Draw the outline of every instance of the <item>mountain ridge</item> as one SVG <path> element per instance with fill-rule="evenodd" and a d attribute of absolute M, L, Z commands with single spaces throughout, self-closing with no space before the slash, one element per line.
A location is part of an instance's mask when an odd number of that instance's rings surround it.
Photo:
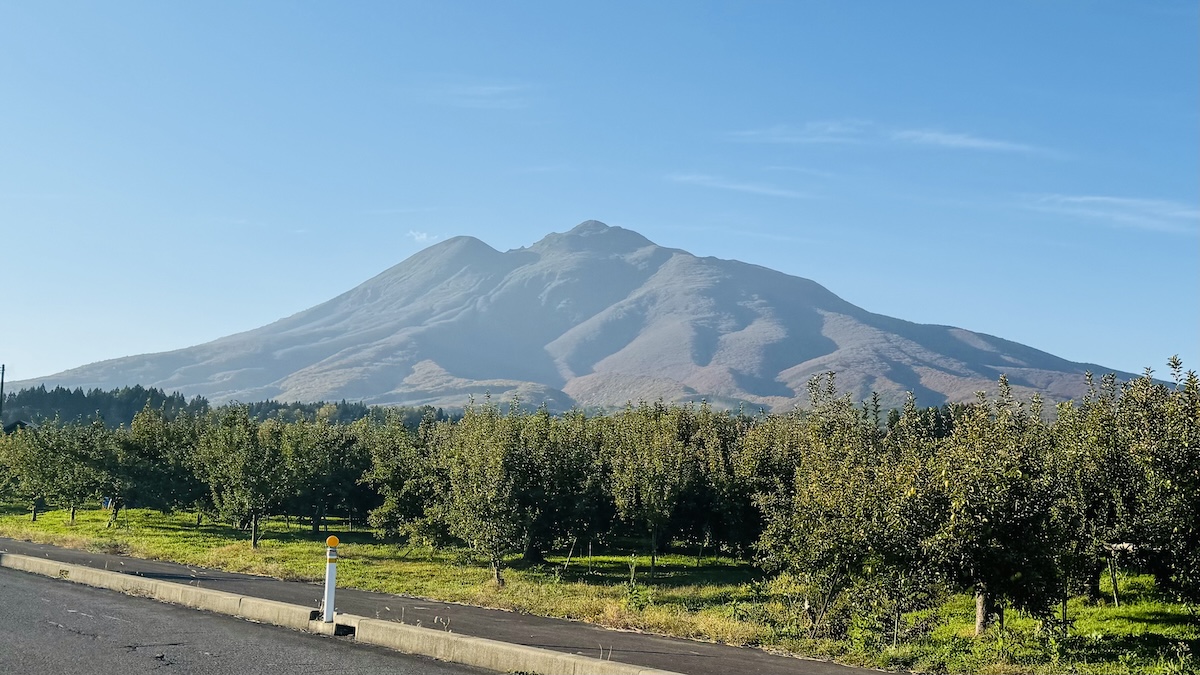
<path fill-rule="evenodd" d="M 264 326 L 178 350 L 112 359 L 13 384 L 103 388 L 142 384 L 214 401 L 275 399 L 304 401 L 345 399 L 380 404 L 463 406 L 471 396 L 520 396 L 525 402 L 561 410 L 576 406 L 608 408 L 639 400 L 708 400 L 727 408 L 745 405 L 781 410 L 806 402 L 809 377 L 835 370 L 841 389 L 860 399 L 877 390 L 888 405 L 898 405 L 911 390 L 923 406 L 970 399 L 980 390 L 994 390 L 998 376 L 1006 373 L 1018 394 L 1040 393 L 1053 401 L 1077 397 L 1085 390 L 1084 371 L 1110 372 L 1094 364 L 1076 363 L 1002 338 L 951 326 L 919 324 L 874 313 L 851 304 L 816 282 L 741 261 L 695 256 L 683 250 L 659 246 L 635 231 L 588 220 L 563 233 L 551 233 L 529 246 L 501 252 L 475 237 L 460 236 L 438 242 L 327 301 Z"/>

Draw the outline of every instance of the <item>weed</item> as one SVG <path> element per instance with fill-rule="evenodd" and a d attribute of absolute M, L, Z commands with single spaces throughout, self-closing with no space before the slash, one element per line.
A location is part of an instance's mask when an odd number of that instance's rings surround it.
<path fill-rule="evenodd" d="M 626 593 L 624 601 L 624 605 L 626 609 L 636 612 L 642 612 L 648 607 L 653 604 L 653 590 L 635 583 L 629 583 L 626 587 Z"/>

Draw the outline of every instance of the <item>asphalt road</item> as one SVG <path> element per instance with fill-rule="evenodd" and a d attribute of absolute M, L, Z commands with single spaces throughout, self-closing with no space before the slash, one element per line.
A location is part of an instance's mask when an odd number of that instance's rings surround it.
<path fill-rule="evenodd" d="M 696 675 L 727 675 L 733 673 L 753 673 L 757 675 L 869 675 L 877 671 L 832 663 L 771 655 L 767 651 L 624 631 L 613 631 L 584 623 L 410 597 L 338 588 L 336 609 L 345 613 L 439 629 L 448 627 L 457 634 L 599 658 L 602 649 L 607 659 Z M 40 557 L 180 584 L 189 584 L 318 609 L 323 588 L 318 585 L 225 572 L 158 560 L 110 555 L 0 538 L 0 552 Z M 353 546 L 346 546 L 342 557 L 353 557 Z M 323 565 L 323 557 L 312 563 L 318 572 Z"/>
<path fill-rule="evenodd" d="M 731 673 L 753 673 L 757 675 L 867 675 L 876 671 L 811 660 L 781 657 L 760 650 L 632 632 L 609 630 L 592 624 L 468 606 L 410 597 L 340 588 L 337 592 L 336 611 L 439 629 L 448 628 L 458 634 L 600 658 L 601 649 L 606 659 L 696 675 L 727 675 Z M 225 572 L 162 561 L 131 558 L 0 538 L 0 551 L 45 558 L 161 580 L 281 601 L 318 609 L 323 589 L 319 585 Z M 342 555 L 352 558 L 354 549 L 348 545 Z M 320 558 L 313 565 L 318 572 L 324 565 Z"/>
<path fill-rule="evenodd" d="M 261 624 L 0 568 L 0 672 L 27 675 L 93 675 L 150 673 L 223 675 L 230 674 L 351 673 L 401 675 L 477 675 L 488 672 L 406 655 L 337 638 L 324 637 Z"/>

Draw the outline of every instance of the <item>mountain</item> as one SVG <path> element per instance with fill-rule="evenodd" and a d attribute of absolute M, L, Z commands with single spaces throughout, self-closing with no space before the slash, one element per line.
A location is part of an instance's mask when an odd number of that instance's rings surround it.
<path fill-rule="evenodd" d="M 918 324 L 869 312 L 843 300 L 816 282 L 737 261 L 697 257 L 681 250 L 661 247 L 632 231 L 589 220 L 567 232 L 551 234 L 530 247 L 501 252 L 472 237 L 458 237 L 435 244 L 338 297 L 264 327 L 176 351 L 112 359 L 14 385 L 112 388 L 135 384 L 204 397 L 215 403 L 232 400 L 352 400 L 375 404 L 460 406 L 487 393 L 504 401 L 516 394 L 529 404 L 547 403 L 552 409 L 620 406 L 631 400 L 708 400 L 718 406 L 787 409 L 807 400 L 806 382 L 815 374 L 835 370 L 841 390 L 862 398 L 879 391 L 886 405 L 898 405 L 911 390 L 922 405 L 968 400 L 979 390 L 994 390 L 999 375 L 1006 374 L 1019 396 L 1039 392 L 1053 400 L 1077 397 L 1083 392 L 1085 371 L 1109 372 L 1099 365 L 1075 363 L 1002 338 L 947 326 Z"/>

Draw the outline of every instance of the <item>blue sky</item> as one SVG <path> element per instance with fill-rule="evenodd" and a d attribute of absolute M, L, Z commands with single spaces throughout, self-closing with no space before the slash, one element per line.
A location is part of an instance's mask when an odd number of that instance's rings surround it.
<path fill-rule="evenodd" d="M 1137 372 L 1178 353 L 1189 367 L 1200 368 L 1200 50 L 1195 2 L 791 2 L 525 3 L 467 2 L 37 3 L 0 0 L 0 264 L 6 308 L 0 321 L 0 356 L 13 380 L 39 376 L 105 358 L 185 347 L 270 322 L 328 299 L 443 238 L 472 234 L 500 250 L 524 246 L 590 218 L 636 230 L 663 246 L 754 263 L 812 279 L 865 309 L 915 321 L 954 325 L 1018 341 L 1069 359 Z"/>

